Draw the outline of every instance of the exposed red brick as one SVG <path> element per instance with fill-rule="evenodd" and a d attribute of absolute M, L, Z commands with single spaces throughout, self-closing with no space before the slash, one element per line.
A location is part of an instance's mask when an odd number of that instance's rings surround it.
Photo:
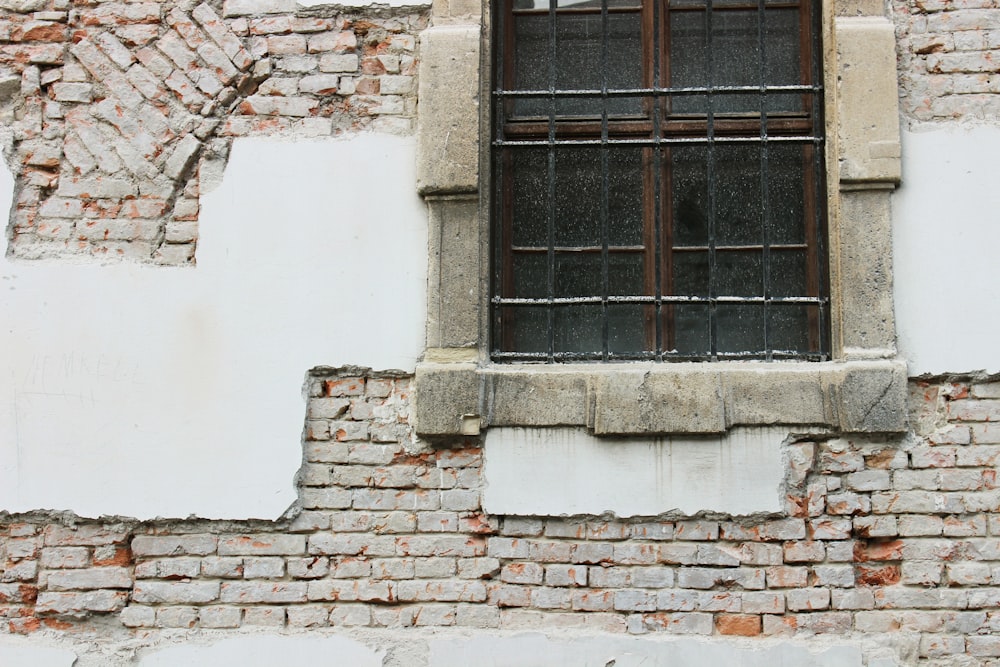
<path fill-rule="evenodd" d="M 95 558 L 92 565 L 99 566 L 126 566 L 130 564 L 132 557 L 131 550 L 126 546 L 124 547 L 117 547 L 114 552 L 110 557 L 102 559 Z"/>
<path fill-rule="evenodd" d="M 715 626 L 717 631 L 723 635 L 756 636 L 760 634 L 762 630 L 762 623 L 761 616 L 749 614 L 718 614 L 715 618 Z"/>
<path fill-rule="evenodd" d="M 902 553 L 903 543 L 900 539 L 890 541 L 859 541 L 854 544 L 854 558 L 855 562 L 879 561 L 894 561 L 902 559 Z"/>
<path fill-rule="evenodd" d="M 896 565 L 889 565 L 885 566 L 856 566 L 856 583 L 860 585 L 873 586 L 885 586 L 897 584 L 901 578 L 901 568 Z"/>

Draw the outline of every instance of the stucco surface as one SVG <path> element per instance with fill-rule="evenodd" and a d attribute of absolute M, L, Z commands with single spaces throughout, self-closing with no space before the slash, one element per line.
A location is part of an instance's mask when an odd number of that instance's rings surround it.
<path fill-rule="evenodd" d="M 598 438 L 581 429 L 563 428 L 538 429 L 497 428 L 486 431 L 483 506 L 486 511 L 499 514 L 528 515 L 560 515 L 613 513 L 618 516 L 656 515 L 672 511 L 695 514 L 701 511 L 723 512 L 739 515 L 782 510 L 781 486 L 785 471 L 780 443 L 789 435 L 787 427 L 736 428 L 722 436 L 655 438 Z"/>
<path fill-rule="evenodd" d="M 995 160 L 1000 151 L 1000 127 L 986 126 L 937 125 L 915 126 L 903 134 L 903 184 L 893 197 L 894 289 L 900 352 L 908 360 L 910 376 L 982 370 L 994 373 L 1000 371 L 1000 351 L 995 344 L 995 332 L 1000 321 L 1000 281 L 998 277 L 996 248 L 1000 247 L 1000 190 L 997 186 Z"/>
<path fill-rule="evenodd" d="M 204 198 L 196 269 L 0 260 L 0 373 L 0 507 L 12 512 L 40 509 L 71 510 L 83 516 L 118 515 L 137 517 L 276 518 L 295 500 L 293 477 L 301 461 L 301 437 L 305 408 L 301 390 L 306 370 L 317 365 L 359 364 L 381 369 L 412 370 L 423 343 L 426 252 L 426 216 L 413 188 L 414 140 L 368 133 L 345 141 L 298 141 L 237 140 L 221 186 Z M 3 169 L 0 207 L 9 208 L 12 181 Z"/>

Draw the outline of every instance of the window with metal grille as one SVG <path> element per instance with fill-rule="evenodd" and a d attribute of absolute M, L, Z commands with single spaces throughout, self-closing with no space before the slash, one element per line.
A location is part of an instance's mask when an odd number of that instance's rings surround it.
<path fill-rule="evenodd" d="M 829 358 L 829 312 L 826 271 L 821 57 L 818 0 L 498 0 L 494 14 L 493 187 L 491 354 L 496 361 L 787 359 L 823 360 Z"/>

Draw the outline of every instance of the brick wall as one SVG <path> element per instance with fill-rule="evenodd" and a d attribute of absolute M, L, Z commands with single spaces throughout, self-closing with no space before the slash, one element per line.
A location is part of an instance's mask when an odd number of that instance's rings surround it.
<path fill-rule="evenodd" d="M 653 517 L 619 520 L 596 517 L 509 517 L 484 515 L 479 506 L 481 451 L 473 439 L 434 449 L 414 440 L 409 426 L 410 377 L 327 370 L 312 376 L 300 483 L 301 513 L 286 522 L 59 522 L 50 517 L 6 517 L 2 525 L 0 610 L 11 633 L 30 633 L 40 628 L 83 629 L 103 617 L 129 628 L 345 627 L 400 628 L 416 626 L 686 634 L 704 636 L 833 636 L 910 638 L 923 665 L 959 654 L 971 665 L 994 665 L 1000 656 L 1000 502 L 995 466 L 1000 454 L 1000 383 L 911 383 L 913 432 L 896 441 L 831 438 L 796 443 L 791 450 L 785 517 Z"/>
<path fill-rule="evenodd" d="M 363 15 L 316 10 L 285 14 L 263 3 L 227 3 L 221 10 L 207 3 L 27 0 L 0 8 L 0 122 L 13 128 L 11 161 L 18 181 L 11 228 L 12 254 L 26 258 L 82 254 L 172 264 L 193 263 L 198 233 L 199 175 L 206 162 L 225 163 L 233 137 L 280 133 L 316 138 L 369 129 L 408 134 L 416 112 L 415 83 L 417 33 L 427 24 L 426 15 L 401 11 L 366 11 Z"/>
<path fill-rule="evenodd" d="M 897 31 L 901 92 L 901 111 L 912 119 L 921 121 L 942 120 L 986 120 L 1000 117 L 1000 50 L 1000 4 L 995 0 L 893 0 L 892 5 Z"/>

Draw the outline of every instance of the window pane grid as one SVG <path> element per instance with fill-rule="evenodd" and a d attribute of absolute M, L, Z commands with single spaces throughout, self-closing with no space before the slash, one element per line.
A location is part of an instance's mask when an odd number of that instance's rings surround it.
<path fill-rule="evenodd" d="M 497 360 L 574 361 L 828 358 L 826 274 L 823 258 L 823 131 L 817 33 L 810 8 L 794 3 L 673 0 L 673 5 L 648 0 L 640 10 L 594 0 L 585 7 L 556 6 L 511 9 L 509 0 L 494 22 L 503 37 L 494 69 L 498 86 L 493 95 L 495 200 L 492 357 Z M 547 18 L 545 87 L 520 85 L 531 64 L 518 63 L 518 41 L 508 28 L 522 14 Z M 641 14 L 641 86 L 625 85 L 608 76 L 623 64 L 610 56 L 623 35 L 611 20 L 612 15 Z M 561 39 L 582 40 L 560 22 L 570 15 L 593 15 L 598 47 L 573 45 L 597 56 L 598 66 L 578 65 L 600 74 L 566 74 L 558 60 Z M 770 38 L 767 20 L 779 10 L 798 16 L 798 33 L 777 43 L 796 61 L 778 70 L 796 69 L 795 81 L 769 79 Z M 702 24 L 701 63 L 689 71 L 670 59 L 673 15 L 696 17 Z M 753 42 L 754 81 L 720 77 L 717 54 Z M 621 201 L 623 150 L 640 157 L 637 214 Z M 545 257 L 544 286 L 530 287 L 531 273 L 514 280 L 516 257 Z M 706 226 L 702 243 L 677 236 L 678 227 L 693 220 Z M 640 244 L 618 244 L 613 239 L 623 225 L 637 225 Z M 545 151 L 545 174 L 523 170 L 531 150 Z M 542 224 L 545 243 L 515 243 L 515 236 Z M 533 208 L 523 200 L 532 189 L 539 193 L 538 215 L 513 215 L 513 208 Z M 593 228 L 596 235 L 567 245 L 558 239 Z M 756 229 L 756 241 L 731 242 L 749 224 Z M 790 219 L 796 219 L 801 239 L 788 239 Z M 675 71 L 687 76 L 692 70 L 702 80 L 671 80 Z M 575 77 L 583 87 L 559 88 L 559 81 Z M 703 176 L 698 175 L 690 151 L 700 152 Z M 575 192 L 566 171 L 583 179 Z M 747 199 L 744 213 L 733 202 L 740 197 Z M 535 107 L 518 107 L 520 101 L 535 99 Z M 543 179 L 543 191 L 529 183 Z M 752 41 L 744 27 L 753 22 Z M 751 165 L 742 175 L 736 164 Z M 682 166 L 690 171 L 685 184 Z"/>

